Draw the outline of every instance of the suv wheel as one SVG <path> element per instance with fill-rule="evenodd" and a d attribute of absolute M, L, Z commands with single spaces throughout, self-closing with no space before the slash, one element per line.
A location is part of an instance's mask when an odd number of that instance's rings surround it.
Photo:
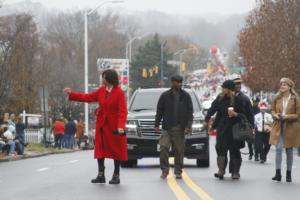
<path fill-rule="evenodd" d="M 206 167 L 206 168 L 210 166 L 210 162 L 209 158 L 205 159 L 197 159 L 197 163 L 196 161 L 197 167 Z"/>
<path fill-rule="evenodd" d="M 129 168 L 136 167 L 138 162 L 137 159 L 133 159 L 135 160 L 122 161 L 121 163 L 121 167 L 124 168 Z"/>

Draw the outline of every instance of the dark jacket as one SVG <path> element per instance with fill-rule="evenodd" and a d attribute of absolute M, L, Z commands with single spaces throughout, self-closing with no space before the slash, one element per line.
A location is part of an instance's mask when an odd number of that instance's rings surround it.
<path fill-rule="evenodd" d="M 170 89 L 162 94 L 159 99 L 157 106 L 157 110 L 155 120 L 155 127 L 159 127 L 161 120 L 163 120 L 162 127 L 165 130 L 170 130 L 174 125 L 174 97 L 172 89 Z M 185 128 L 190 128 L 192 127 L 193 119 L 193 106 L 192 102 L 191 97 L 188 92 L 180 88 L 179 92 L 178 115 L 178 119 L 180 127 L 184 129 Z"/>
<path fill-rule="evenodd" d="M 20 140 L 20 142 L 25 143 L 25 128 L 26 128 L 24 123 L 20 122 L 19 121 L 16 125 L 16 139 Z"/>
<path fill-rule="evenodd" d="M 242 107 L 244 109 L 241 110 L 242 114 L 244 114 L 253 128 L 255 127 L 254 122 L 254 113 L 251 101 L 250 100 L 244 93 L 240 92 L 236 95 L 240 100 L 242 105 Z"/>
<path fill-rule="evenodd" d="M 231 102 L 230 98 L 219 95 L 213 102 L 210 109 L 209 109 L 205 118 L 205 121 L 208 123 L 211 117 L 216 113 L 217 113 L 217 115 L 212 127 L 217 130 L 217 135 L 222 135 L 228 132 L 232 132 L 232 126 L 237 123 L 240 118 L 241 114 L 242 114 L 246 111 L 244 111 L 242 99 L 236 96 L 235 95 L 234 100 L 235 101 Z M 238 116 L 234 118 L 229 118 L 228 113 L 228 107 L 234 107 L 235 112 L 237 112 Z M 245 146 L 244 142 L 235 142 L 235 144 L 238 148 L 242 148 Z"/>
<path fill-rule="evenodd" d="M 65 134 L 70 135 L 75 135 L 76 131 L 76 125 L 74 121 L 70 121 L 66 124 L 65 129 Z"/>

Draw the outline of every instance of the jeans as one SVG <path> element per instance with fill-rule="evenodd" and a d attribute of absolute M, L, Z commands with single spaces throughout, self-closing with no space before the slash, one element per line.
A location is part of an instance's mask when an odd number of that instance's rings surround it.
<path fill-rule="evenodd" d="M 8 154 L 10 155 L 14 153 L 15 153 L 15 142 L 12 140 L 10 140 L 6 143 L 9 145 L 9 149 Z"/>
<path fill-rule="evenodd" d="M 282 134 L 281 134 L 279 138 L 279 141 L 277 145 L 276 146 L 276 155 L 275 162 L 276 170 L 280 170 L 281 169 L 282 157 L 282 153 L 284 146 L 284 138 Z M 293 148 L 286 148 L 286 155 L 287 159 L 286 161 L 287 167 L 287 171 L 292 171 L 293 159 Z"/>
<path fill-rule="evenodd" d="M 298 156 L 300 156 L 300 147 L 297 148 L 298 152 Z"/>
<path fill-rule="evenodd" d="M 74 143 L 74 139 L 73 141 L 74 137 L 73 135 L 65 134 L 65 147 L 68 148 L 73 148 Z"/>
<path fill-rule="evenodd" d="M 55 147 L 61 149 L 63 141 L 63 139 L 64 135 L 60 134 L 56 134 L 58 135 L 55 135 Z"/>
<path fill-rule="evenodd" d="M 19 140 L 15 140 L 15 149 L 18 155 L 23 155 L 24 153 L 24 146 Z"/>

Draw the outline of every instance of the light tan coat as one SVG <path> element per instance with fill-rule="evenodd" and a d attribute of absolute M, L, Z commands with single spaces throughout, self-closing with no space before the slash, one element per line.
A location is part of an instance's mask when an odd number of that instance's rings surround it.
<path fill-rule="evenodd" d="M 295 96 L 296 95 L 292 95 L 288 103 L 287 109 L 286 111 L 287 119 L 283 129 L 284 141 L 284 148 L 299 147 L 300 145 L 300 125 L 299 121 L 300 113 L 300 99 Z M 281 97 L 275 97 L 272 104 L 272 115 L 274 119 L 274 122 L 271 129 L 270 138 L 270 144 L 275 145 L 277 145 L 279 140 L 280 132 L 280 121 L 275 119 L 274 116 L 276 114 L 282 113 L 283 107 L 283 98 Z"/>

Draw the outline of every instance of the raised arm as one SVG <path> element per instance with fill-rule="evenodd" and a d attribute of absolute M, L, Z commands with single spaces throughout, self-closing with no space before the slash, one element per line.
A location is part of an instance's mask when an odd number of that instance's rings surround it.
<path fill-rule="evenodd" d="M 69 100 L 73 101 L 86 102 L 86 103 L 97 102 L 98 100 L 99 95 L 99 91 L 101 89 L 96 90 L 88 94 L 77 92 L 73 92 L 72 90 L 69 94 Z"/>

